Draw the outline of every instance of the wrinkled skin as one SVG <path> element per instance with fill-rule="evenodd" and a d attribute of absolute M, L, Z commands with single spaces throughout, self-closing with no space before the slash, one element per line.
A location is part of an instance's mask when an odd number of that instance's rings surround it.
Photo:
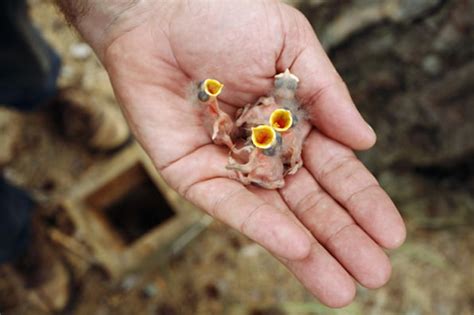
<path fill-rule="evenodd" d="M 343 83 L 319 44 L 309 23 L 299 12 L 276 1 L 255 0 L 191 1 L 178 0 L 174 1 L 139 1 L 107 29 L 113 38 L 104 39 L 108 44 L 98 51 L 108 72 L 117 97 L 133 131 L 167 182 L 185 197 L 218 219 L 237 229 L 266 248 L 276 257 L 322 302 L 333 307 L 340 307 L 351 302 L 355 294 L 355 280 L 370 289 L 384 285 L 390 276 L 391 267 L 383 248 L 397 248 L 405 238 L 404 224 L 393 203 L 374 178 L 355 156 L 351 149 L 367 149 L 375 143 L 375 135 L 357 111 Z M 303 147 L 304 166 L 294 175 L 287 177 L 285 187 L 278 190 L 270 190 L 244 185 L 228 177 L 233 172 L 226 169 L 228 149 L 214 144 L 199 116 L 198 110 L 187 101 L 185 87 L 193 81 L 214 77 L 225 84 L 225 91 L 219 96 L 221 108 L 232 117 L 237 109 L 254 102 L 272 88 L 274 75 L 288 68 L 301 79 L 297 94 L 316 129 L 311 130 Z M 138 9 L 141 17 L 130 22 Z M 127 25 L 122 32 L 119 25 Z"/>

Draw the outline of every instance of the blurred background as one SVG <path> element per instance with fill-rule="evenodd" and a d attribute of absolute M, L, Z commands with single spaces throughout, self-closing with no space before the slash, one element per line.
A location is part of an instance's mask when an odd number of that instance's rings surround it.
<path fill-rule="evenodd" d="M 34 112 L 22 113 L 0 106 L 0 169 L 6 179 L 29 191 L 39 205 L 34 224 L 44 237 L 38 248 L 45 248 L 52 266 L 60 263 L 65 271 L 56 285 L 57 295 L 64 299 L 62 314 L 167 314 L 291 315 L 302 314 L 437 314 L 474 315 L 474 0 L 326 0 L 288 1 L 307 16 L 339 72 L 347 83 L 356 104 L 378 135 L 378 142 L 372 150 L 359 154 L 397 204 L 408 226 L 408 239 L 400 249 L 389 252 L 393 265 L 391 281 L 378 291 L 359 288 L 355 303 L 343 309 L 331 310 L 322 306 L 267 252 L 236 232 L 205 216 L 166 187 L 141 150 L 131 140 L 119 112 L 106 74 L 91 50 L 68 26 L 49 0 L 30 0 L 29 4 L 31 17 L 47 40 L 61 56 L 63 64 L 59 77 L 60 95 L 55 101 Z M 27 288 L 29 280 L 9 266 L 0 268 L 0 314 L 52 314 L 47 298 Z"/>

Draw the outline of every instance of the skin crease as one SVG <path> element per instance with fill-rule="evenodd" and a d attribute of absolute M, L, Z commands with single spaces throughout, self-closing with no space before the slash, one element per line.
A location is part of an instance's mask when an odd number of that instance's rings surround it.
<path fill-rule="evenodd" d="M 301 13 L 276 1 L 241 0 L 211 1 L 183 1 L 142 1 L 108 27 L 103 39 L 104 45 L 93 45 L 108 72 L 117 97 L 134 133 L 168 183 L 188 199 L 218 219 L 239 230 L 269 250 L 323 303 L 332 307 L 341 307 L 350 303 L 355 295 L 355 280 L 369 288 L 376 288 L 385 284 L 391 273 L 390 263 L 382 248 L 396 248 L 404 242 L 405 228 L 397 209 L 375 179 L 356 158 L 351 149 L 367 149 L 375 143 L 375 135 L 358 113 L 343 83 L 319 44 L 310 25 Z M 231 115 L 239 108 L 253 102 L 271 90 L 274 76 L 287 68 L 300 78 L 300 85 L 297 96 L 305 107 L 314 126 L 303 148 L 304 167 L 294 175 L 286 177 L 287 184 L 283 189 L 271 191 L 241 184 L 228 178 L 226 167 L 228 148 L 213 144 L 198 114 L 198 109 L 189 104 L 186 89 L 191 82 L 213 77 L 226 85 L 219 99 L 221 107 Z M 140 11 L 140 20 L 133 21 L 133 10 Z M 88 30 L 79 28 L 84 38 L 88 38 Z M 119 25 L 133 25 L 123 29 Z"/>

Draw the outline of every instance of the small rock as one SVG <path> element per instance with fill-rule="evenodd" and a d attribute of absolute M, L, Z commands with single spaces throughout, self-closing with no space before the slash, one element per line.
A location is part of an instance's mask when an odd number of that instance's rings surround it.
<path fill-rule="evenodd" d="M 151 298 L 157 295 L 158 291 L 158 288 L 153 284 L 148 284 L 143 290 L 144 295 L 149 298 Z"/>
<path fill-rule="evenodd" d="M 135 287 L 138 281 L 138 277 L 135 275 L 129 275 L 131 276 L 127 276 L 121 283 L 120 286 L 123 290 L 127 291 Z"/>
<path fill-rule="evenodd" d="M 421 313 L 421 311 L 419 309 L 415 308 L 416 309 L 411 309 L 406 312 L 407 315 L 420 315 Z"/>
<path fill-rule="evenodd" d="M 463 38 L 462 33 L 457 29 L 455 25 L 451 24 L 446 24 L 440 31 L 438 35 L 433 42 L 433 47 L 436 51 L 441 52 L 451 52 L 455 51 L 462 42 Z"/>
<path fill-rule="evenodd" d="M 441 4 L 441 0 L 401 0 L 396 2 L 390 1 L 394 4 L 393 8 L 397 8 L 388 16 L 396 21 L 411 21 L 422 16 L 427 12 L 431 10 Z"/>
<path fill-rule="evenodd" d="M 70 50 L 69 48 L 70 53 L 73 57 L 74 58 L 79 60 L 83 60 L 87 58 L 92 54 L 92 50 L 88 44 L 80 42 L 81 43 L 76 43 L 70 46 Z"/>
<path fill-rule="evenodd" d="M 440 74 L 442 70 L 442 63 L 440 59 L 437 55 L 429 55 L 424 58 L 422 62 L 422 66 L 423 70 L 429 74 L 434 75 Z"/>
<path fill-rule="evenodd" d="M 75 73 L 75 71 L 73 67 L 67 65 L 63 65 L 61 69 L 61 75 L 63 78 L 70 79 L 74 77 Z"/>
<path fill-rule="evenodd" d="M 216 287 L 217 287 L 219 292 L 223 295 L 225 295 L 229 290 L 229 282 L 223 279 L 220 279 L 216 281 Z"/>

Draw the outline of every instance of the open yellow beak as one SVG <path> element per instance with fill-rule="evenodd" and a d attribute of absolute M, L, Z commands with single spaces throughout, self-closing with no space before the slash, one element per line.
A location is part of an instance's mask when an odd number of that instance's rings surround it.
<path fill-rule="evenodd" d="M 277 110 L 273 111 L 269 119 L 269 123 L 276 131 L 280 132 L 284 132 L 288 130 L 293 124 L 293 119 L 292 114 L 289 110 L 283 109 L 275 109 Z"/>
<path fill-rule="evenodd" d="M 275 143 L 276 139 L 276 133 L 274 129 L 270 126 L 266 125 L 261 125 L 256 127 L 252 128 L 252 136 L 251 136 L 253 144 L 257 147 L 263 149 L 267 149 L 269 148 Z"/>
<path fill-rule="evenodd" d="M 207 79 L 203 82 L 202 87 L 204 89 L 205 93 L 211 97 L 217 97 L 221 92 L 224 85 L 218 81 L 214 79 Z"/>

